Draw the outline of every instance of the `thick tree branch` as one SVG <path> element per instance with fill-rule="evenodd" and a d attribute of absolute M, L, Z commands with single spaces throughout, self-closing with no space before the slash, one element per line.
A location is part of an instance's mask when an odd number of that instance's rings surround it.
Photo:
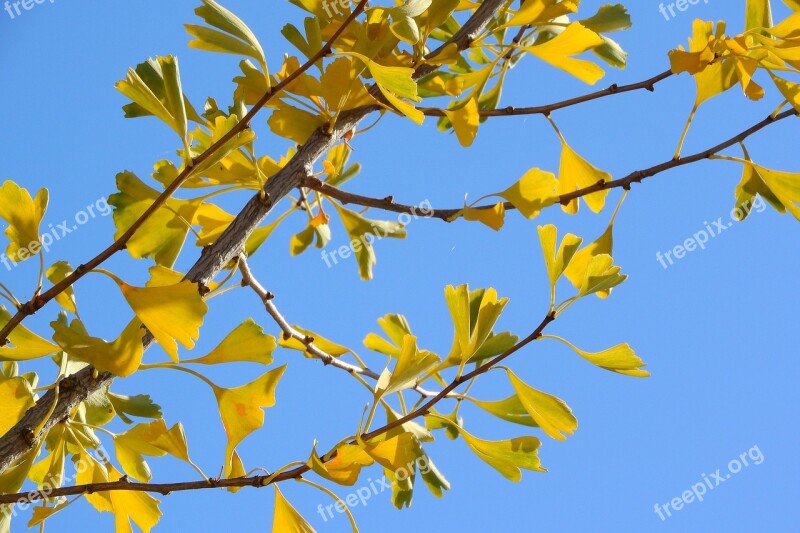
<path fill-rule="evenodd" d="M 228 132 L 201 154 L 193 159 L 176 178 L 154 201 L 123 235 L 99 254 L 87 262 L 77 267 L 73 272 L 44 292 L 35 296 L 32 300 L 22 305 L 4 327 L 0 328 L 0 347 L 8 342 L 8 335 L 27 317 L 34 314 L 53 299 L 75 283 L 93 269 L 98 267 L 119 251 L 124 250 L 128 242 L 138 230 L 183 184 L 194 172 L 195 167 L 203 163 L 223 148 L 226 143 L 250 127 L 251 121 L 268 102 L 321 59 L 331 53 L 333 44 L 350 24 L 364 11 L 368 0 L 362 0 L 356 8 L 326 44 L 313 56 L 285 79 L 273 87 L 258 100 L 247 114 Z"/>
<path fill-rule="evenodd" d="M 717 145 L 697 153 L 677 159 L 672 159 L 645 169 L 634 171 L 624 177 L 614 180 L 598 182 L 590 186 L 560 195 L 554 204 L 566 204 L 572 200 L 597 192 L 617 188 L 629 189 L 633 183 L 639 183 L 645 179 L 675 168 L 707 159 L 736 144 L 774 123 L 800 114 L 796 109 L 789 109 L 775 116 L 771 115 L 747 129 Z M 347 192 L 329 185 L 314 177 L 305 177 L 301 182 L 302 186 L 319 192 L 346 204 L 353 204 L 393 212 L 420 215 L 420 207 L 396 203 L 392 196 L 380 199 Z M 424 214 L 427 217 L 450 221 L 463 209 L 460 208 L 426 210 Z M 512 210 L 516 207 L 509 202 L 504 202 L 505 210 Z M 476 206 L 476 209 L 491 209 L 495 204 Z"/>
<path fill-rule="evenodd" d="M 240 254 L 247 239 L 272 209 L 274 205 L 299 184 L 301 179 L 310 174 L 314 163 L 367 116 L 381 107 L 377 105 L 371 105 L 341 113 L 332 131 L 326 132 L 318 130 L 300 147 L 295 155 L 282 170 L 267 180 L 263 192 L 257 194 L 251 199 L 214 244 L 204 250 L 199 259 L 187 274 L 186 279 L 206 285 L 232 260 Z M 16 425 L 0 438 L 0 474 L 40 442 L 39 441 L 55 424 L 69 416 L 70 411 L 89 395 L 110 383 L 113 377 L 105 372 L 94 378 L 95 368 L 87 367 L 74 375 L 75 381 L 85 387 L 86 396 L 72 394 L 60 395 L 50 417 L 45 420 L 55 396 L 50 390 Z M 459 50 L 464 50 L 483 30 L 507 0 L 485 0 L 449 41 L 427 56 L 435 56 L 449 44 L 455 44 Z M 414 77 L 418 78 L 436 70 L 437 66 L 425 64 L 416 69 Z M 366 0 L 362 0 L 347 21 L 353 21 L 366 4 Z M 41 428 L 37 435 L 33 432 L 35 428 Z M 0 335 L 7 335 L 5 327 Z M 322 49 L 329 49 L 330 43 Z M 343 25 L 335 36 L 343 30 Z M 84 265 L 85 269 L 94 267 Z"/>

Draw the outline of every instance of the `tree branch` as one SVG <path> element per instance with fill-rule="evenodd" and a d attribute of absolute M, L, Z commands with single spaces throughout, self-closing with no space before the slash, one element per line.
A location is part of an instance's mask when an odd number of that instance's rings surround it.
<path fill-rule="evenodd" d="M 321 59 L 331 53 L 333 44 L 344 31 L 364 10 L 368 0 L 362 0 L 359 4 L 326 44 L 313 56 L 285 79 L 273 87 L 258 100 L 247 114 L 228 132 L 201 154 L 191 160 L 184 170 L 176 177 L 122 236 L 99 254 L 87 262 L 77 267 L 73 272 L 44 292 L 35 296 L 32 300 L 22 305 L 4 327 L 0 328 L 0 347 L 8 342 L 8 335 L 27 317 L 34 314 L 57 296 L 70 287 L 89 272 L 126 247 L 128 242 L 153 213 L 162 207 L 193 173 L 196 166 L 201 164 L 217 152 L 229 141 L 250 127 L 250 122 L 268 102 Z"/>
<path fill-rule="evenodd" d="M 548 115 L 554 111 L 609 96 L 644 89 L 653 93 L 656 84 L 674 75 L 671 70 L 667 70 L 657 75 L 641 82 L 621 86 L 614 84 L 605 89 L 562 101 L 545 105 L 533 107 L 520 107 L 508 106 L 503 108 L 479 111 L 479 115 L 483 117 L 502 117 L 539 114 Z M 419 109 L 427 116 L 446 117 L 444 108 L 420 107 Z"/>
<path fill-rule="evenodd" d="M 44 499 L 111 491 L 130 491 L 156 493 L 167 495 L 172 492 L 220 488 L 243 487 L 261 487 L 274 483 L 300 478 L 311 469 L 306 464 L 273 476 L 264 475 L 238 478 L 170 483 L 134 483 L 125 479 L 113 482 L 87 484 L 51 489 L 47 491 L 34 491 L 23 493 L 0 495 L 0 504 L 29 503 Z M 462 384 L 486 372 L 527 345 L 541 337 L 545 329 L 556 317 L 549 312 L 536 329 L 527 337 L 508 350 L 470 372 L 458 377 L 440 392 L 421 406 L 404 416 L 377 429 L 359 436 L 364 440 L 369 440 L 386 433 L 403 424 L 426 414 L 438 403 Z M 334 448 L 322 457 L 326 462 L 336 456 Z"/>
<path fill-rule="evenodd" d="M 283 169 L 268 179 L 262 192 L 257 194 L 251 199 L 214 244 L 203 250 L 201 256 L 187 274 L 186 279 L 205 285 L 219 273 L 229 262 L 240 254 L 248 237 L 271 211 L 275 204 L 299 184 L 301 179 L 310 174 L 314 163 L 367 116 L 381 107 L 376 104 L 343 112 L 330 132 L 318 130 L 302 145 Z M 60 395 L 58 401 L 49 418 L 45 420 L 55 397 L 54 392 L 50 391 L 32 407 L 18 423 L 0 438 L 0 474 L 40 442 L 39 441 L 55 424 L 69 416 L 70 411 L 88 396 L 111 382 L 114 376 L 101 372 L 96 379 L 92 376 L 97 372 L 93 367 L 88 367 L 73 375 L 76 382 L 85 385 L 86 395 Z M 449 44 L 455 44 L 462 52 L 480 34 L 507 0 L 485 0 L 452 38 L 427 56 L 429 58 L 439 53 Z M 414 76 L 418 78 L 436 70 L 438 66 L 425 64 L 416 69 Z M 362 0 L 346 22 L 353 21 L 367 2 Z M 34 428 L 41 428 L 38 434 L 34 434 Z M 7 335 L 4 327 L 0 335 Z M 336 36 L 342 31 L 341 27 Z"/>
<path fill-rule="evenodd" d="M 573 200 L 596 192 L 618 188 L 629 190 L 633 183 L 639 183 L 645 179 L 675 168 L 707 159 L 736 144 L 774 123 L 800 114 L 796 109 L 789 109 L 775 116 L 771 115 L 742 132 L 715 146 L 689 156 L 677 159 L 672 159 L 645 169 L 634 171 L 624 177 L 614 180 L 598 182 L 590 186 L 560 195 L 553 204 L 566 204 Z M 353 204 L 392 212 L 418 215 L 422 212 L 418 206 L 396 203 L 392 196 L 380 199 L 347 192 L 329 185 L 315 177 L 307 176 L 300 181 L 302 186 L 319 192 L 346 204 Z M 463 208 L 425 210 L 424 216 L 434 218 L 450 222 Z M 475 209 L 491 209 L 495 204 L 475 206 Z M 509 202 L 503 202 L 506 210 L 517 209 Z"/>
<path fill-rule="evenodd" d="M 260 299 L 264 305 L 267 312 L 279 326 L 285 340 L 293 339 L 305 345 L 307 353 L 320 360 L 325 364 L 345 371 L 350 374 L 357 374 L 368 377 L 376 381 L 380 378 L 379 374 L 369 368 L 351 364 L 337 358 L 321 349 L 314 344 L 314 339 L 302 333 L 290 325 L 274 303 L 274 295 L 265 289 L 252 273 L 244 255 L 238 258 L 239 268 L 242 274 L 242 285 L 250 287 Z M 425 397 L 435 397 L 438 393 L 417 386 L 413 389 Z"/>

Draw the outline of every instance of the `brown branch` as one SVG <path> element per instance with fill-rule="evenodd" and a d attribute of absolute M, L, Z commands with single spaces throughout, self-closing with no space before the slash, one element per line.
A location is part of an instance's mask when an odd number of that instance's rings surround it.
<path fill-rule="evenodd" d="M 381 107 L 375 104 L 344 112 L 340 115 L 335 126 L 328 131 L 317 130 L 298 150 L 289 162 L 277 173 L 268 179 L 262 191 L 253 196 L 214 244 L 205 249 L 198 260 L 186 275 L 186 279 L 206 286 L 227 264 L 241 253 L 247 239 L 271 211 L 275 204 L 299 184 L 301 178 L 311 173 L 315 162 L 328 150 L 341 140 L 365 118 Z M 54 408 L 50 409 L 55 397 L 52 389 L 34 405 L 15 426 L 0 438 L 0 474 L 37 444 L 42 436 L 57 423 L 67 417 L 73 408 L 85 399 L 84 395 L 61 394 Z M 453 43 L 461 52 L 470 45 L 508 0 L 484 0 L 472 15 L 450 40 L 426 56 L 431 58 Z M 88 395 L 110 383 L 114 377 L 106 372 L 94 377 L 96 370 L 90 366 L 76 373 L 73 378 L 84 387 Z M 436 70 L 438 66 L 426 64 L 417 68 L 413 77 L 417 79 Z M 152 336 L 147 335 L 145 345 L 152 341 Z M 34 428 L 40 428 L 38 435 L 34 433 Z M 366 2 L 362 1 L 358 7 L 362 7 Z M 352 14 L 347 21 L 355 19 Z"/>
<path fill-rule="evenodd" d="M 326 44 L 313 56 L 285 79 L 273 87 L 260 98 L 246 115 L 228 132 L 201 154 L 192 160 L 176 178 L 154 201 L 126 232 L 107 248 L 86 263 L 80 265 L 69 275 L 46 291 L 37 295 L 30 301 L 22 305 L 16 313 L 0 331 L 0 346 L 7 344 L 9 334 L 27 317 L 34 314 L 45 305 L 71 286 L 93 269 L 99 266 L 115 254 L 125 248 L 127 243 L 152 214 L 162 207 L 193 173 L 196 166 L 201 164 L 217 152 L 229 141 L 247 129 L 253 119 L 266 104 L 321 59 L 331 53 L 333 44 L 350 24 L 364 11 L 368 0 L 362 0 L 359 4 Z"/>
<path fill-rule="evenodd" d="M 42 437 L 58 422 L 69 416 L 70 411 L 94 392 L 111 383 L 113 376 L 106 372 L 99 373 L 90 365 L 67 379 L 67 383 L 74 383 L 74 387 L 60 390 L 57 404 L 51 409 L 56 396 L 53 390 L 48 391 L 35 405 L 28 410 L 20 421 L 0 438 L 0 474 L 37 444 Z M 272 207 L 271 198 L 276 202 L 289 191 L 272 191 L 273 185 L 281 185 L 285 180 L 273 179 L 266 185 L 264 196 L 257 194 L 233 222 L 231 227 L 241 223 L 243 218 L 252 217 L 251 223 L 238 233 L 229 231 L 225 232 L 229 240 L 221 239 L 205 251 L 186 278 L 205 286 L 222 270 L 228 261 L 209 262 L 208 258 L 224 255 L 221 251 L 232 245 L 241 248 L 252 231 Z M 26 317 L 34 313 L 48 301 L 117 251 L 115 244 L 89 262 L 77 268 L 75 272 L 35 299 L 22 307 L 0 332 L 0 340 L 7 341 L 7 335 Z M 296 71 L 264 95 L 244 118 L 230 131 L 242 130 L 263 105 L 333 48 L 332 44 L 365 8 L 368 0 L 362 0 L 322 49 Z M 195 160 L 194 165 L 208 158 L 220 144 L 231 137 L 225 136 Z M 137 223 L 141 226 L 142 217 L 116 242 L 123 242 L 119 249 L 123 249 Z M 294 166 L 298 157 L 304 157 L 301 149 L 284 170 L 294 176 L 297 171 Z M 187 176 L 182 173 L 164 192 L 179 188 L 179 182 Z M 148 331 L 143 340 L 144 349 L 148 348 L 153 342 L 153 337 Z M 253 203 L 266 211 L 260 216 L 251 214 Z M 280 173 L 273 178 L 280 178 Z"/>
<path fill-rule="evenodd" d="M 667 70 L 657 75 L 641 82 L 621 86 L 614 84 L 605 89 L 555 103 L 533 107 L 519 107 L 509 106 L 497 109 L 479 111 L 479 115 L 483 117 L 502 117 L 539 114 L 548 115 L 554 111 L 609 96 L 644 89 L 651 92 L 655 91 L 655 85 L 673 75 L 672 70 Z M 420 110 L 427 116 L 435 116 L 439 117 L 446 116 L 444 109 L 439 108 L 421 107 Z"/>
<path fill-rule="evenodd" d="M 775 116 L 771 115 L 756 124 L 723 142 L 713 147 L 686 157 L 670 160 L 648 168 L 632 172 L 626 176 L 615 180 L 597 182 L 590 186 L 560 195 L 552 204 L 566 204 L 573 200 L 596 192 L 618 188 L 629 190 L 632 184 L 672 169 L 706 159 L 746 139 L 755 133 L 774 123 L 799 114 L 796 109 L 789 109 Z M 301 182 L 302 186 L 319 192 L 346 204 L 353 204 L 392 212 L 416 215 L 424 214 L 425 217 L 439 219 L 451 222 L 462 209 L 430 209 L 421 214 L 420 207 L 396 203 L 392 196 L 380 199 L 347 192 L 329 185 L 314 177 L 306 177 Z M 503 202 L 506 210 L 517 209 L 509 202 Z M 494 204 L 474 207 L 478 209 L 492 209 Z"/>
<path fill-rule="evenodd" d="M 252 273 L 246 258 L 243 254 L 237 261 L 242 275 L 242 285 L 250 287 L 261 300 L 267 312 L 279 326 L 285 340 L 293 339 L 303 344 L 308 354 L 322 361 L 325 366 L 329 365 L 351 374 L 358 374 L 377 381 L 381 375 L 369 368 L 351 364 L 339 359 L 316 346 L 313 338 L 302 333 L 290 325 L 274 303 L 274 295 L 263 287 Z M 434 397 L 437 393 L 423 388 L 419 385 L 413 389 L 425 397 Z"/>
<path fill-rule="evenodd" d="M 311 470 L 306 464 L 281 473 L 275 476 L 255 476 L 239 478 L 156 484 L 158 483 L 136 483 L 125 480 L 111 482 L 80 485 L 51 489 L 47 491 L 34 491 L 23 493 L 0 495 L 0 504 L 29 503 L 43 499 L 111 491 L 130 491 L 156 493 L 167 495 L 173 492 L 219 488 L 244 487 L 261 487 L 274 483 L 300 478 Z M 470 372 L 458 377 L 441 391 L 421 406 L 406 415 L 375 430 L 361 435 L 361 439 L 368 440 L 384 434 L 405 423 L 425 415 L 437 404 L 458 387 L 468 381 L 487 372 L 524 347 L 541 337 L 546 327 L 555 320 L 555 315 L 549 312 L 536 329 L 527 337 L 508 350 Z M 334 457 L 337 450 L 333 449 L 322 457 L 327 461 Z"/>

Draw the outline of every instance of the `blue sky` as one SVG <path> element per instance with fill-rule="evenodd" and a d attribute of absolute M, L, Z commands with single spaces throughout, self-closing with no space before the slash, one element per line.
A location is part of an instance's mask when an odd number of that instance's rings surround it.
<path fill-rule="evenodd" d="M 540 529 L 563 531 L 796 531 L 800 523 L 793 507 L 800 493 L 798 410 L 798 222 L 769 208 L 732 227 L 666 269 L 655 259 L 720 217 L 728 222 L 741 167 L 720 161 L 689 165 L 635 185 L 616 220 L 614 256 L 631 278 L 606 301 L 584 299 L 548 330 L 592 351 L 628 341 L 647 362 L 653 377 L 641 381 L 598 370 L 556 343 L 537 343 L 509 360 L 514 371 L 533 386 L 567 400 L 581 426 L 565 443 L 542 437 L 541 459 L 549 474 L 525 472 L 520 484 L 510 483 L 470 453 L 462 441 L 438 440 L 426 449 L 453 486 L 441 501 L 419 487 L 411 509 L 395 511 L 386 492 L 353 509 L 362 531 Z M 194 21 L 195 1 L 54 1 L 40 4 L 13 19 L 0 10 L 0 147 L 0 180 L 10 179 L 32 190 L 48 187 L 52 201 L 45 222 L 56 224 L 113 192 L 115 173 L 128 169 L 146 178 L 156 160 L 173 155 L 172 133 L 154 120 L 124 120 L 120 108 L 126 101 L 112 86 L 128 68 L 153 55 L 178 54 L 185 91 L 198 107 L 208 95 L 228 103 L 239 58 L 188 50 L 182 24 Z M 500 325 L 525 336 L 547 312 L 548 289 L 536 232 L 536 224 L 551 223 L 592 240 L 603 231 L 611 214 L 567 216 L 551 208 L 533 222 L 511 214 L 499 234 L 475 223 L 416 220 L 408 227 L 408 239 L 379 241 L 374 281 L 360 282 L 353 259 L 328 269 L 316 250 L 290 258 L 287 240 L 304 226 L 301 218 L 287 221 L 251 262 L 288 319 L 355 349 L 377 366 L 382 359 L 368 355 L 360 342 L 386 312 L 405 314 L 421 344 L 443 354 L 450 348 L 451 324 L 442 294 L 446 284 L 492 286 L 511 299 Z M 446 207 L 507 187 L 531 167 L 557 169 L 559 143 L 542 117 L 498 118 L 483 125 L 473 148 L 466 150 L 429 120 L 422 128 L 393 116 L 353 143 L 364 172 L 346 187 L 363 194 Z M 574 149 L 616 177 L 670 159 L 694 96 L 694 81 L 683 75 L 659 84 L 655 92 L 625 94 L 554 113 L 554 118 Z M 264 428 L 241 447 L 246 466 L 272 468 L 306 457 L 315 438 L 325 449 L 354 430 L 367 396 L 349 376 L 287 351 L 277 351 L 276 362 L 290 364 Z M 708 0 L 667 21 L 654 1 L 628 2 L 635 26 L 616 37 L 631 54 L 627 70 L 609 70 L 599 85 L 636 82 L 668 68 L 667 51 L 687 41 L 693 19 L 726 20 L 732 33 L 743 27 L 744 1 Z M 168 424 L 184 422 L 195 462 L 214 475 L 222 463 L 225 440 L 210 390 L 188 376 L 146 372 L 114 383 L 112 390 L 125 394 L 150 393 L 163 407 Z M 164 499 L 160 531 L 264 530 L 271 523 L 273 491 L 246 489 L 235 495 L 216 491 L 176 494 Z M 765 117 L 780 101 L 772 88 L 762 103 L 750 103 L 736 89 L 702 107 L 687 140 L 686 153 L 710 147 Z M 587 92 L 582 83 L 533 60 L 525 60 L 508 78 L 502 104 L 538 105 Z M 258 34 L 274 68 L 292 47 L 278 33 L 286 21 L 301 22 L 303 13 L 286 2 L 230 0 L 226 3 Z M 130 313 L 106 278 L 89 276 L 76 287 L 84 318 L 95 335 L 114 336 Z M 248 316 L 276 333 L 253 294 L 241 289 L 214 300 L 196 353 L 202 354 Z M 767 129 L 747 142 L 752 157 L 766 167 L 800 171 L 796 148 L 798 122 L 792 118 Z M 79 264 L 111 241 L 113 219 L 99 215 L 53 246 L 48 258 Z M 749 450 L 757 460 L 663 522 L 653 508 L 680 495 Z M 330 500 L 308 486 L 284 485 L 283 492 L 319 531 L 349 531 L 343 514 L 325 522 L 316 511 Z M 114 527 L 111 515 L 98 515 L 83 501 L 48 522 L 48 532 L 72 531 L 77 520 L 100 531 Z M 464 405 L 465 428 L 484 438 L 503 439 L 530 433 Z M 131 283 L 144 283 L 150 263 L 119 254 L 107 266 Z M 36 282 L 33 262 L 9 272 L 0 266 L 0 280 L 24 295 Z M 195 479 L 192 469 L 169 460 L 153 460 L 155 482 Z M 280 157 L 287 143 L 268 134 L 265 113 L 255 121 L 260 153 Z M 255 379 L 257 368 L 238 366 L 212 374 L 219 383 L 231 387 Z M 507 396 L 507 383 L 491 374 L 471 392 L 485 400 Z M 28 322 L 43 335 L 58 309 L 51 304 Z M 197 251 L 187 248 L 177 267 L 186 269 L 197 257 Z M 227 199 L 225 207 L 235 212 L 247 195 Z M 335 225 L 333 246 L 347 242 L 343 230 Z M 585 0 L 582 10 L 588 14 L 604 2 Z M 157 347 L 146 354 L 151 362 L 166 357 Z M 364 479 L 382 475 L 374 468 Z M 395 215 L 371 213 L 392 221 Z"/>

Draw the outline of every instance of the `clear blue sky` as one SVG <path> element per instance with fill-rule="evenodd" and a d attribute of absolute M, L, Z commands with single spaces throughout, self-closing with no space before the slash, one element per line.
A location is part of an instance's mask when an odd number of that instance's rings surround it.
<path fill-rule="evenodd" d="M 798 221 L 768 209 L 734 226 L 665 270 L 655 259 L 721 216 L 727 222 L 741 168 L 727 162 L 705 162 L 657 176 L 634 188 L 617 219 L 615 259 L 631 277 L 608 301 L 584 300 L 550 329 L 586 349 L 599 350 L 627 340 L 647 362 L 653 377 L 642 381 L 600 371 L 557 344 L 540 343 L 516 355 L 509 364 L 531 385 L 566 399 L 581 423 L 578 432 L 564 443 L 544 437 L 540 455 L 549 474 L 525 472 L 521 484 L 510 483 L 470 453 L 462 441 L 439 440 L 427 450 L 453 487 L 440 501 L 419 486 L 411 510 L 395 511 L 386 492 L 353 509 L 363 531 L 463 531 L 510 530 L 670 532 L 713 531 L 798 531 L 797 500 L 800 496 L 798 358 Z M 49 0 L 13 20 L 0 10 L 0 79 L 0 180 L 11 179 L 32 190 L 47 186 L 52 199 L 46 222 L 55 224 L 114 191 L 114 174 L 127 168 L 146 178 L 154 162 L 174 153 L 173 135 L 155 120 L 124 120 L 120 108 L 126 102 L 112 87 L 128 68 L 153 55 L 177 54 L 185 88 L 197 107 L 209 95 L 228 103 L 239 59 L 188 50 L 182 24 L 194 21 L 195 0 L 117 2 Z M 288 237 L 303 228 L 301 218 L 286 222 L 252 263 L 289 319 L 356 349 L 385 312 L 404 313 L 424 346 L 446 353 L 451 341 L 451 323 L 442 297 L 445 284 L 492 286 L 511 300 L 501 324 L 519 334 L 527 334 L 546 312 L 548 291 L 535 226 L 547 222 L 592 239 L 605 228 L 609 214 L 568 217 L 551 208 L 533 222 L 512 214 L 499 234 L 476 224 L 415 220 L 405 241 L 385 240 L 378 244 L 374 282 L 359 282 L 354 261 L 328 269 L 316 251 L 289 258 Z M 466 151 L 429 121 L 421 128 L 393 116 L 356 141 L 354 158 L 365 166 L 362 175 L 347 186 L 352 191 L 414 203 L 429 199 L 434 206 L 456 207 L 468 192 L 472 198 L 505 188 L 533 166 L 556 169 L 559 144 L 542 117 L 501 118 L 482 126 L 475 147 Z M 553 114 L 563 132 L 582 155 L 617 176 L 670 158 L 693 99 L 694 81 L 684 76 L 661 83 L 655 92 L 623 95 Z M 325 449 L 354 430 L 367 396 L 347 375 L 281 350 L 275 359 L 290 366 L 278 390 L 278 406 L 268 411 L 266 428 L 241 446 L 246 466 L 272 468 L 306 457 L 315 437 Z M 638 81 L 668 68 L 666 51 L 686 41 L 694 18 L 727 20 L 732 32 L 743 26 L 744 0 L 708 0 L 667 21 L 654 1 L 628 2 L 635 26 L 617 37 L 631 54 L 627 70 L 610 70 L 600 85 Z M 119 393 L 150 393 L 164 408 L 167 423 L 184 422 L 194 460 L 214 475 L 222 463 L 225 440 L 211 393 L 201 382 L 173 373 L 144 373 L 112 385 Z M 272 520 L 272 490 L 247 490 L 234 495 L 214 490 L 166 497 L 158 531 L 264 531 Z M 688 152 L 711 146 L 764 117 L 779 101 L 772 87 L 763 103 L 747 103 L 737 89 L 703 107 L 687 140 Z M 502 103 L 533 106 L 588 91 L 580 82 L 528 59 L 509 76 Z M 291 47 L 278 33 L 286 20 L 300 21 L 303 13 L 284 1 L 253 2 L 230 0 L 226 3 L 256 30 L 274 66 Z M 94 334 L 112 336 L 129 318 L 129 311 L 104 279 L 90 277 L 76 286 L 83 316 Z M 274 333 L 275 329 L 252 294 L 242 289 L 213 301 L 197 353 L 214 346 L 234 325 L 251 316 Z M 798 121 L 793 118 L 768 129 L 747 142 L 753 158 L 768 167 L 800 171 L 797 155 Z M 677 496 L 756 445 L 762 458 L 663 522 L 653 508 Z M 114 230 L 111 217 L 99 217 L 55 245 L 48 257 L 78 264 L 107 244 Z M 343 514 L 325 523 L 315 510 L 329 502 L 320 492 L 292 483 L 283 492 L 320 531 L 349 531 Z M 111 515 L 98 516 L 83 501 L 48 523 L 48 532 L 73 531 L 78 523 L 99 531 L 113 528 Z M 498 422 L 465 405 L 466 428 L 485 438 L 507 438 L 528 433 L 524 428 Z M 0 266 L 0 280 L 24 294 L 35 284 L 36 268 L 31 262 L 10 273 Z M 108 266 L 130 282 L 143 283 L 150 263 L 119 256 Z M 156 482 L 195 479 L 192 469 L 169 460 L 153 460 Z M 286 143 L 267 134 L 265 113 L 256 120 L 260 153 L 280 157 Z M 235 367 L 212 375 L 220 384 L 234 386 L 254 378 L 257 368 Z M 493 374 L 472 391 L 483 399 L 499 399 L 508 393 L 507 384 Z M 43 333 L 58 310 L 51 304 L 29 322 Z M 178 266 L 186 268 L 198 255 L 189 248 Z M 587 15 L 604 2 L 586 0 L 582 9 Z M 334 227 L 334 245 L 346 242 L 341 227 Z M 146 354 L 150 362 L 166 357 L 157 347 Z M 240 195 L 225 205 L 232 211 L 246 199 Z"/>

